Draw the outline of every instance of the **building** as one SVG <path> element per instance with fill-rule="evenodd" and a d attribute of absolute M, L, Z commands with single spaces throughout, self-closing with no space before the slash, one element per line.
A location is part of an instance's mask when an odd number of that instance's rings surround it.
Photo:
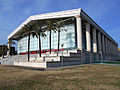
<path fill-rule="evenodd" d="M 33 23 L 40 22 L 37 24 L 41 24 L 45 25 L 46 20 L 52 20 L 56 19 L 57 20 L 61 20 L 65 21 L 65 23 L 64 28 L 68 31 L 61 31 L 60 34 L 60 47 L 59 45 L 60 50 L 64 50 L 67 54 L 68 55 L 73 52 L 73 53 L 76 52 L 76 54 L 79 50 L 81 53 L 85 52 L 83 57 L 81 58 L 87 59 L 90 61 L 92 58 L 92 62 L 96 60 L 112 60 L 116 58 L 114 57 L 118 55 L 118 43 L 103 30 L 95 21 L 91 18 L 81 9 L 75 9 L 71 10 L 57 12 L 44 14 L 43 14 L 31 16 L 18 27 L 9 35 L 8 36 L 8 41 L 12 40 L 16 40 L 18 43 L 18 54 L 21 55 L 27 54 L 28 42 L 27 44 L 28 36 L 22 37 L 20 37 L 20 32 L 21 34 L 23 27 L 24 29 L 24 25 L 31 24 L 35 24 Z M 42 38 L 41 43 L 42 41 L 42 51 L 44 57 L 44 53 L 49 52 L 50 43 L 49 41 L 49 37 L 50 33 L 46 31 L 47 36 L 46 38 Z M 58 32 L 54 33 L 53 31 L 51 34 L 52 43 L 51 46 L 53 54 L 57 51 L 58 47 Z M 37 54 L 38 52 L 38 38 L 34 37 L 34 39 L 31 35 L 31 39 L 30 41 L 31 43 L 30 48 L 31 54 Z M 61 44 L 65 45 L 62 48 Z M 63 52 L 63 56 L 65 55 Z M 10 45 L 7 46 L 10 47 Z M 40 23 L 41 22 L 43 23 Z"/>

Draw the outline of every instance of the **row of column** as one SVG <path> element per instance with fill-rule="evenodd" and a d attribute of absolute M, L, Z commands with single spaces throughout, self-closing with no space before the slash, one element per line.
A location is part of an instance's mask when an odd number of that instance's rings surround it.
<path fill-rule="evenodd" d="M 93 52 L 97 52 L 106 54 L 110 54 L 117 55 L 117 45 L 115 44 L 103 34 L 99 31 L 97 32 L 96 28 L 92 28 L 93 42 Z M 83 49 L 82 44 L 82 20 L 80 16 L 78 16 L 76 17 L 77 27 L 77 45 L 80 50 L 82 50 Z M 90 24 L 89 23 L 85 23 L 86 29 L 86 47 L 87 47 L 86 51 L 91 51 L 91 41 L 90 28 Z M 98 44 L 97 42 L 98 39 Z"/>

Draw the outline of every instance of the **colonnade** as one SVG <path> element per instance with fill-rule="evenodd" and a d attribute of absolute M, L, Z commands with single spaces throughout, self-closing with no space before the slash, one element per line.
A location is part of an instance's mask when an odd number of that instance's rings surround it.
<path fill-rule="evenodd" d="M 106 32 L 101 32 L 103 31 L 96 28 L 88 22 L 86 20 L 85 24 L 86 32 L 86 51 L 90 51 L 88 52 L 92 51 L 96 53 L 100 53 L 108 55 L 117 55 L 117 51 L 118 45 L 109 37 L 104 33 Z M 81 50 L 83 50 L 82 39 L 83 41 L 82 36 L 82 18 L 80 16 L 76 16 L 78 17 L 74 17 L 76 18 L 77 30 L 77 48 Z M 90 31 L 92 30 L 93 40 L 93 44 L 91 41 L 91 35 Z M 91 50 L 91 42 L 93 45 L 93 50 Z M 92 29 L 89 28 L 93 27 L 92 28 Z"/>

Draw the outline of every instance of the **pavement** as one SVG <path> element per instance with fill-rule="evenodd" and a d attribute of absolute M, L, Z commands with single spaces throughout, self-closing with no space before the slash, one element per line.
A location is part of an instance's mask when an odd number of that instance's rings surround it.
<path fill-rule="evenodd" d="M 68 66 L 54 67 L 42 68 L 32 67 L 24 66 L 10 65 L 3 65 L 1 66 L 10 67 L 22 69 L 33 70 L 42 71 L 55 70 L 63 69 L 76 67 L 89 65 L 93 65 L 91 64 L 82 64 L 78 65 Z M 98 64 L 111 65 L 120 65 L 120 64 L 114 64 L 100 63 L 96 63 Z"/>
<path fill-rule="evenodd" d="M 3 65 L 1 66 L 10 67 L 22 69 L 33 70 L 42 71 L 55 70 L 63 69 L 76 67 L 89 65 L 93 65 L 91 64 L 82 64 L 80 65 L 68 66 L 54 67 L 42 68 L 32 67 L 24 66 L 10 65 Z"/>

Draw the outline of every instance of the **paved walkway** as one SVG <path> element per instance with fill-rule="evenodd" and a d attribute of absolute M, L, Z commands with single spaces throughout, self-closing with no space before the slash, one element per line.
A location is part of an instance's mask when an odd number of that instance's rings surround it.
<path fill-rule="evenodd" d="M 44 68 L 30 67 L 24 66 L 10 65 L 3 65 L 1 66 L 11 67 L 23 69 L 34 70 L 42 71 L 53 70 L 63 69 L 68 68 L 79 67 L 80 66 L 93 65 L 91 64 L 82 64 L 80 65 L 68 66 L 56 67 L 52 67 Z"/>
<path fill-rule="evenodd" d="M 77 67 L 82 66 L 91 65 L 93 64 L 82 64 L 78 65 L 68 66 L 54 67 L 43 68 L 31 67 L 24 66 L 10 65 L 1 65 L 4 66 L 9 67 L 13 67 L 22 69 L 35 70 L 42 71 L 55 70 L 69 68 Z M 120 65 L 120 64 L 113 64 L 101 63 L 97 63 L 97 64 L 110 65 Z"/>

